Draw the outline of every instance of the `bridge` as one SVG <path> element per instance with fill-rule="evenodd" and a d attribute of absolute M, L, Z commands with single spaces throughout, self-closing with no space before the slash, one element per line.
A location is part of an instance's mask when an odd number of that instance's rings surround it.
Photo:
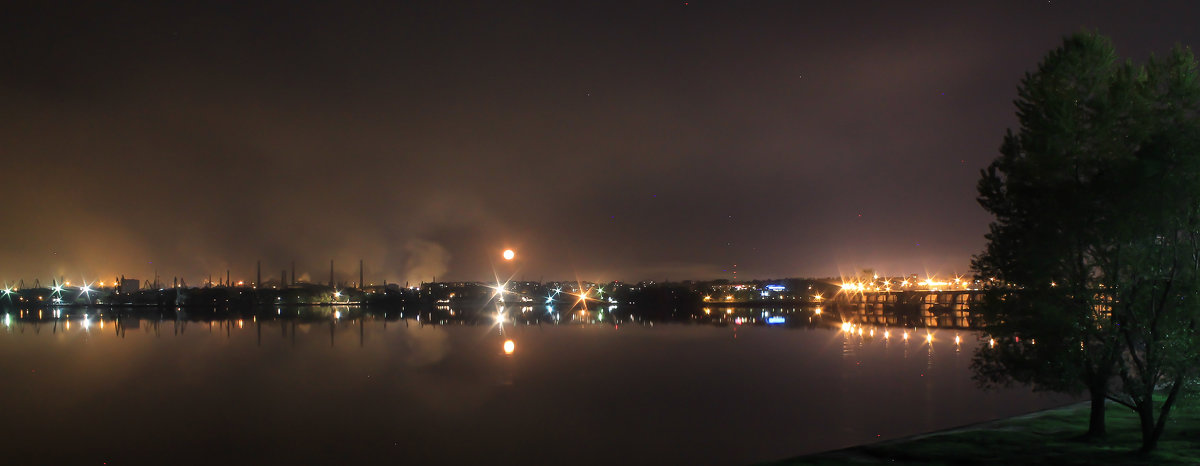
<path fill-rule="evenodd" d="M 982 301 L 985 290 L 961 286 L 947 289 L 914 287 L 906 289 L 855 289 L 851 291 L 843 290 L 828 300 L 830 309 L 840 313 L 844 319 L 855 320 L 862 324 L 894 326 L 913 326 L 971 328 L 975 325 L 974 315 L 970 311 L 971 305 Z"/>

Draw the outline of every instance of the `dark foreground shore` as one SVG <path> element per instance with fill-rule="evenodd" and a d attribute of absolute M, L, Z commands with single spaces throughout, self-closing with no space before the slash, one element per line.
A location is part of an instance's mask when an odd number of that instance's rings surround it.
<path fill-rule="evenodd" d="M 1173 409 L 1158 449 L 1148 456 L 1136 452 L 1140 445 L 1139 421 L 1132 411 L 1110 402 L 1107 412 L 1108 437 L 1100 441 L 1084 441 L 1079 438 L 1086 430 L 1089 404 L 1085 402 L 1014 417 L 904 438 L 792 458 L 769 464 L 782 465 L 894 464 L 931 465 L 991 464 L 1060 465 L 1095 465 L 1102 464 L 1123 465 L 1200 464 L 1200 404 L 1193 400 L 1186 400 Z"/>

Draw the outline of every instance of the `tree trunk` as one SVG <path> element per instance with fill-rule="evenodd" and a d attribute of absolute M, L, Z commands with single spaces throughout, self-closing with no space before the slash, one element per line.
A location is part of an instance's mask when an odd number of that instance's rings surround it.
<path fill-rule="evenodd" d="M 1090 389 L 1091 395 L 1091 401 L 1089 425 L 1088 431 L 1084 438 L 1091 439 L 1100 439 L 1106 437 L 1106 390 L 1103 386 L 1099 388 L 1093 387 Z"/>
<path fill-rule="evenodd" d="M 1144 454 L 1149 454 L 1157 447 L 1157 443 L 1159 436 L 1151 428 L 1151 431 L 1146 433 L 1144 428 L 1143 441 L 1139 453 Z"/>
<path fill-rule="evenodd" d="M 1138 412 L 1142 435 L 1142 445 L 1139 452 L 1143 454 L 1147 454 L 1151 452 L 1156 448 L 1158 437 L 1155 433 L 1154 410 L 1154 404 L 1151 398 L 1138 404 Z"/>
<path fill-rule="evenodd" d="M 1147 404 L 1151 407 L 1147 410 L 1151 413 L 1150 419 L 1152 425 L 1149 431 L 1149 436 L 1147 437 L 1145 425 L 1143 428 L 1143 443 L 1140 451 L 1143 453 L 1148 453 L 1152 451 L 1157 447 L 1157 443 L 1163 432 L 1172 407 L 1176 400 L 1184 381 L 1184 376 L 1177 376 L 1167 397 L 1159 411 L 1157 422 L 1153 418 L 1154 410 L 1152 401 Z"/>

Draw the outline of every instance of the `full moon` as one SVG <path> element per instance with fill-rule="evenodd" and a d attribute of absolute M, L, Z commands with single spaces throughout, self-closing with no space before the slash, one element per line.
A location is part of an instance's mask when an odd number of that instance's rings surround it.
<path fill-rule="evenodd" d="M 515 252 L 511 249 L 507 249 L 503 251 L 502 255 L 505 260 L 513 260 L 515 256 Z"/>

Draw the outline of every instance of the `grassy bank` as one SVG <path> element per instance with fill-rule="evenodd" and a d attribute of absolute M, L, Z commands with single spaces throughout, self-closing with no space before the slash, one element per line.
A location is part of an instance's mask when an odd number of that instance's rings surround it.
<path fill-rule="evenodd" d="M 962 464 L 1052 464 L 1056 465 L 1137 464 L 1200 464 L 1200 404 L 1193 400 L 1185 400 L 1173 409 L 1157 451 L 1146 457 L 1135 452 L 1140 446 L 1140 430 L 1138 421 L 1132 410 L 1110 403 L 1107 412 L 1108 437 L 1104 441 L 1086 442 L 1078 439 L 1086 430 L 1088 419 L 1088 403 L 1080 403 L 1061 408 L 939 432 L 793 458 L 776 463 L 780 465 L 895 464 L 945 465 Z"/>

